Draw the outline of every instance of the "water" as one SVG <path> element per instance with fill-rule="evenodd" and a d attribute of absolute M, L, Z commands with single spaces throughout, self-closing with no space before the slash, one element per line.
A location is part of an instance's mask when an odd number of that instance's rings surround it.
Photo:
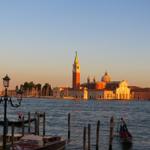
<path fill-rule="evenodd" d="M 131 148 L 124 149 L 120 143 L 118 137 L 114 137 L 113 144 L 113 150 L 150 150 L 150 101 L 129 101 L 131 102 L 123 101 L 96 101 L 92 100 L 88 101 L 73 101 L 61 100 L 27 99 L 23 99 L 22 106 L 16 109 L 8 106 L 8 119 L 13 120 L 17 119 L 17 112 L 22 112 L 26 115 L 29 111 L 33 113 L 37 111 L 46 112 L 46 135 L 60 135 L 67 139 L 67 117 L 68 113 L 71 113 L 71 143 L 67 146 L 66 150 L 81 150 L 82 148 L 83 127 L 89 123 L 91 124 L 92 132 L 91 138 L 92 140 L 92 149 L 95 150 L 95 139 L 96 125 L 98 119 L 101 123 L 100 132 L 100 150 L 108 150 L 109 134 L 109 122 L 112 115 L 115 117 L 115 121 L 117 118 L 124 117 L 127 123 L 129 131 L 133 134 L 133 144 Z M 0 119 L 3 120 L 3 106 L 1 103 L 0 108 Z M 0 131 L 2 134 L 2 127 L 0 127 Z M 117 122 L 116 125 L 117 127 Z"/>

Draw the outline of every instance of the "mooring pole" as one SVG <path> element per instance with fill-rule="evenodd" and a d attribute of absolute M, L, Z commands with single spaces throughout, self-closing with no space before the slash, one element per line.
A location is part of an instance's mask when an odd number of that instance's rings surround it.
<path fill-rule="evenodd" d="M 34 125 L 35 129 L 35 135 L 37 135 L 37 112 L 35 112 L 35 119 L 34 117 L 35 121 L 35 127 Z"/>
<path fill-rule="evenodd" d="M 86 127 L 84 127 L 83 134 L 83 150 L 86 150 Z"/>
<path fill-rule="evenodd" d="M 31 129 L 31 115 L 29 111 L 28 113 L 28 133 L 30 133 Z"/>
<path fill-rule="evenodd" d="M 46 120 L 45 111 L 43 114 L 43 136 L 45 136 L 45 126 L 46 122 L 45 124 Z"/>
<path fill-rule="evenodd" d="M 24 115 L 22 118 L 22 136 L 24 136 Z"/>
<path fill-rule="evenodd" d="M 92 125 L 88 124 L 88 150 L 91 150 L 91 126 Z"/>
<path fill-rule="evenodd" d="M 70 136 L 71 132 L 70 128 L 71 130 L 70 123 L 71 116 L 69 112 L 68 117 L 68 143 L 70 140 Z"/>
<path fill-rule="evenodd" d="M 112 116 L 110 120 L 110 130 L 109 143 L 109 150 L 112 150 L 112 147 L 113 137 L 114 123 L 114 117 Z"/>
<path fill-rule="evenodd" d="M 96 137 L 96 150 L 99 150 L 99 137 L 100 125 L 100 121 L 98 120 L 97 124 Z"/>
<path fill-rule="evenodd" d="M 38 117 L 37 122 L 37 133 L 39 136 L 40 132 L 40 113 L 38 113 L 37 116 Z"/>
<path fill-rule="evenodd" d="M 12 128 L 10 129 L 12 129 L 11 134 L 12 137 L 11 142 L 13 148 L 14 142 L 14 124 L 12 124 Z"/>

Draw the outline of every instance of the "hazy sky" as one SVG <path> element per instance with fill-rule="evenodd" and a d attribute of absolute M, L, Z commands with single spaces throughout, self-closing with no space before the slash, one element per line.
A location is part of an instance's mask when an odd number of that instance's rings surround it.
<path fill-rule="evenodd" d="M 7 73 L 11 78 L 11 88 L 20 83 L 27 81 L 32 81 L 44 83 L 49 82 L 53 86 L 71 85 L 72 75 L 72 65 L 76 50 L 78 52 L 81 68 L 81 78 L 82 82 L 86 81 L 87 76 L 95 77 L 98 81 L 106 70 L 109 72 L 113 80 L 120 80 L 124 79 L 128 81 L 130 85 L 150 86 L 150 5 L 150 0 L 23 0 L 8 0 L 6 1 L 0 1 L 0 79 Z M 2 88 L 2 83 L 1 81 L 0 86 Z"/>

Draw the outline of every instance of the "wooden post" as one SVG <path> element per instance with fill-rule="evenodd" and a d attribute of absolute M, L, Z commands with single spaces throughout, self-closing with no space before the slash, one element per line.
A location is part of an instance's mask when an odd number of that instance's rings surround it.
<path fill-rule="evenodd" d="M 12 124 L 12 128 L 11 137 L 11 142 L 13 148 L 14 142 L 14 124 Z"/>
<path fill-rule="evenodd" d="M 45 111 L 43 114 L 43 136 L 45 136 L 45 128 L 46 120 Z"/>
<path fill-rule="evenodd" d="M 29 111 L 28 113 L 28 133 L 30 133 L 31 129 L 31 115 Z"/>
<path fill-rule="evenodd" d="M 37 112 L 35 112 L 35 135 L 37 135 Z"/>
<path fill-rule="evenodd" d="M 71 116 L 69 112 L 68 117 L 68 143 L 70 140 L 70 120 Z"/>
<path fill-rule="evenodd" d="M 97 124 L 96 137 L 96 150 L 99 150 L 99 135 L 100 125 L 100 121 L 98 120 Z"/>
<path fill-rule="evenodd" d="M 91 150 L 91 126 L 92 125 L 88 124 L 88 150 Z"/>
<path fill-rule="evenodd" d="M 22 136 L 24 136 L 24 115 L 22 118 Z"/>
<path fill-rule="evenodd" d="M 83 134 L 83 150 L 86 150 L 86 127 L 84 127 Z"/>
<path fill-rule="evenodd" d="M 112 150 L 112 145 L 113 137 L 114 123 L 114 117 L 112 116 L 110 120 L 110 130 L 109 143 L 109 150 Z"/>
<path fill-rule="evenodd" d="M 38 113 L 37 116 L 38 117 L 37 120 L 37 133 L 39 136 L 40 132 L 40 128 L 39 130 L 40 124 L 40 113 Z"/>

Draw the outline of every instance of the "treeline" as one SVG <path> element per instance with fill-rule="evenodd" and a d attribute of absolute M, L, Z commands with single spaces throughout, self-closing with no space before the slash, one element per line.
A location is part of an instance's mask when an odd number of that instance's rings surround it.
<path fill-rule="evenodd" d="M 21 88 L 23 92 L 23 96 L 28 97 L 33 97 L 48 96 L 52 96 L 53 94 L 53 92 L 50 84 L 46 83 L 42 86 L 42 84 L 38 83 L 39 84 L 35 84 L 32 80 L 31 82 L 24 82 L 24 83 L 20 85 L 20 90 Z M 18 87 L 18 85 L 16 88 L 17 91 Z"/>

